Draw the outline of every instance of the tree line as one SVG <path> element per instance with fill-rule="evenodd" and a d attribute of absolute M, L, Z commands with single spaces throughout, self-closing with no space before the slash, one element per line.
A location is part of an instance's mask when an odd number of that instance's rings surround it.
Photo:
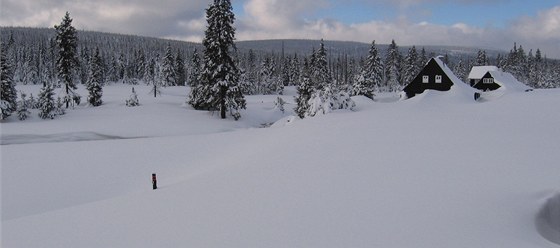
<path fill-rule="evenodd" d="M 399 91 L 411 81 L 434 54 L 412 46 L 405 53 L 393 40 L 385 51 L 380 51 L 374 40 L 370 45 L 369 52 L 358 57 L 339 53 L 330 55 L 323 41 L 317 42 L 318 49 L 300 53 L 286 54 L 273 51 L 245 50 L 236 50 L 234 20 L 230 2 L 225 0 L 215 0 L 206 11 L 208 24 L 204 40 L 201 44 L 125 35 L 78 31 L 70 25 L 72 21 L 68 12 L 54 29 L 38 28 L 2 28 L 2 119 L 17 110 L 17 93 L 9 84 L 39 84 L 45 86 L 38 98 L 48 102 L 39 104 L 49 113 L 40 118 L 53 118 L 55 113 L 63 114 L 63 104 L 67 109 L 73 104 L 80 104 L 81 98 L 75 91 L 78 85 L 84 85 L 88 91 L 87 103 L 92 106 L 102 105 L 102 89 L 105 84 L 121 83 L 133 85 L 141 84 L 152 85 L 154 97 L 158 96 L 161 87 L 174 86 L 191 86 L 188 101 L 195 109 L 218 111 L 224 119 L 227 111 L 236 119 L 240 117 L 239 110 L 245 107 L 243 95 L 258 94 L 282 94 L 284 86 L 298 86 L 298 91 L 296 111 L 300 117 L 311 116 L 339 108 L 353 108 L 350 96 L 361 95 L 373 99 L 376 91 Z M 445 54 L 443 60 L 463 82 L 473 65 L 495 65 L 512 74 L 519 80 L 534 88 L 551 88 L 560 86 L 560 63 L 556 60 L 547 59 L 539 49 L 526 53 L 521 45 L 514 44 L 509 53 L 490 58 L 484 50 L 479 50 L 476 57 L 463 55 Z M 64 94 L 56 102 L 50 91 L 58 87 L 64 88 Z M 31 108 L 37 104 L 28 104 Z"/>

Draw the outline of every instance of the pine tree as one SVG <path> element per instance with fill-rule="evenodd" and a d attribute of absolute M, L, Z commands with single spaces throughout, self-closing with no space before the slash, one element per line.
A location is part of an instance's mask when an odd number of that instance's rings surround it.
<path fill-rule="evenodd" d="M 168 44 L 166 50 L 161 66 L 161 80 L 162 80 L 160 84 L 161 85 L 165 87 L 170 86 L 175 86 L 176 84 L 176 76 L 174 59 L 172 55 L 171 50 L 170 44 Z"/>
<path fill-rule="evenodd" d="M 355 80 L 353 87 L 353 95 L 363 95 L 369 98 L 373 99 L 375 89 L 379 87 L 382 83 L 383 79 L 383 65 L 380 58 L 378 50 L 376 46 L 375 41 L 373 41 L 370 48 L 368 56 L 362 69 L 360 73 Z"/>
<path fill-rule="evenodd" d="M 175 74 L 176 78 L 175 81 L 176 85 L 183 86 L 185 86 L 186 77 L 185 68 L 185 63 L 183 57 L 183 53 L 179 50 L 178 49 L 177 54 L 175 60 Z"/>
<path fill-rule="evenodd" d="M 199 55 L 196 49 L 195 49 L 191 59 L 190 65 L 190 69 L 188 77 L 188 85 L 191 87 L 195 87 L 199 85 L 199 78 L 201 74 L 201 64 Z"/>
<path fill-rule="evenodd" d="M 296 105 L 294 110 L 300 118 L 304 118 L 306 113 L 309 108 L 309 101 L 313 93 L 313 89 L 310 76 L 311 78 L 310 66 L 307 58 L 305 58 L 301 75 L 301 82 L 297 88 L 297 93 L 299 94 L 295 97 Z"/>
<path fill-rule="evenodd" d="M 477 54 L 477 56 L 475 64 L 477 66 L 485 66 L 489 64 L 487 56 L 485 50 L 479 50 Z"/>
<path fill-rule="evenodd" d="M 137 54 L 136 61 L 136 77 L 141 80 L 142 79 L 144 79 L 146 72 L 146 57 L 143 49 L 139 49 Z"/>
<path fill-rule="evenodd" d="M 88 99 L 88 103 L 92 106 L 100 106 L 102 103 L 102 89 L 104 82 L 103 83 L 102 63 L 101 58 L 99 52 L 99 48 L 96 48 L 95 54 L 91 57 L 90 66 L 90 70 L 87 83 L 87 89 L 89 93 Z"/>
<path fill-rule="evenodd" d="M 235 18 L 230 0 L 214 0 L 214 2 L 206 11 L 206 16 L 208 24 L 203 42 L 205 48 L 203 70 L 200 78 L 201 84 L 192 88 L 190 93 L 189 102 L 195 109 L 208 110 L 219 110 L 221 119 L 225 119 L 227 111 L 237 120 L 241 117 L 239 110 L 246 108 L 246 103 L 239 84 L 240 72 L 231 54 L 231 50 L 235 48 L 235 29 L 233 25 Z"/>
<path fill-rule="evenodd" d="M 27 107 L 33 109 L 37 109 L 39 108 L 39 104 L 38 103 L 35 99 L 32 93 L 30 93 L 29 101 L 28 99 L 27 102 Z"/>
<path fill-rule="evenodd" d="M 453 67 L 453 71 L 454 73 L 458 78 L 464 82 L 467 82 L 467 76 L 468 78 L 466 64 L 464 63 L 462 58 L 460 58 L 456 65 Z"/>
<path fill-rule="evenodd" d="M 540 88 L 544 88 L 545 86 L 545 74 L 554 74 L 551 72 L 547 70 L 549 69 L 545 67 L 540 49 L 537 49 L 533 63 L 533 64 L 530 69 L 530 82 L 532 82 L 535 87 Z"/>
<path fill-rule="evenodd" d="M 22 92 L 21 93 L 20 101 L 18 101 L 17 106 L 17 111 L 18 119 L 22 121 L 27 119 L 30 114 L 30 113 L 28 110 L 29 106 L 28 105 L 28 101 L 26 98 L 26 94 Z"/>
<path fill-rule="evenodd" d="M 133 86 L 132 89 L 132 93 L 129 98 L 125 102 L 126 106 L 131 107 L 139 106 L 139 102 L 138 97 L 134 88 Z"/>
<path fill-rule="evenodd" d="M 412 46 L 409 50 L 407 55 L 405 58 L 404 70 L 403 75 L 403 83 L 407 84 L 411 82 L 421 70 L 421 68 L 418 68 L 418 55 L 415 46 Z"/>
<path fill-rule="evenodd" d="M 325 48 L 323 39 L 321 39 L 320 46 L 318 50 L 314 53 L 311 60 L 311 66 L 312 70 L 311 79 L 314 87 L 319 91 L 332 84 L 332 78 L 329 72 L 327 57 L 326 48 Z"/>
<path fill-rule="evenodd" d="M 9 60 L 6 57 L 6 51 L 4 47 L 0 47 L 0 81 L 1 85 L 0 100 L 0 110 L 1 108 L 0 121 L 10 116 L 17 108 L 17 93 L 13 79 L 12 65 L 11 65 Z"/>
<path fill-rule="evenodd" d="M 422 68 L 427 64 L 428 60 L 427 54 L 424 47 L 422 47 L 422 49 L 419 56 L 418 55 L 418 60 L 417 64 L 418 68 Z"/>
<path fill-rule="evenodd" d="M 251 49 L 250 49 L 247 55 L 244 74 L 243 77 L 242 90 L 244 94 L 256 94 L 258 91 L 258 83 L 259 74 L 256 63 L 257 61 L 256 56 L 253 50 Z"/>
<path fill-rule="evenodd" d="M 72 19 L 67 11 L 60 25 L 55 25 L 56 33 L 56 42 L 58 46 L 58 58 L 57 62 L 58 76 L 59 78 L 65 86 L 65 98 L 66 108 L 68 108 L 72 100 L 79 104 L 79 95 L 73 91 L 77 89 L 77 87 L 73 79 L 73 74 L 77 65 L 76 51 L 78 38 L 77 37 L 76 30 L 72 25 Z"/>
<path fill-rule="evenodd" d="M 385 66 L 386 86 L 389 91 L 397 91 L 402 88 L 401 81 L 401 72 L 402 64 L 401 66 L 402 57 L 398 49 L 398 46 L 393 39 L 392 42 L 388 49 L 385 61 Z"/>
<path fill-rule="evenodd" d="M 305 116 L 310 116 L 312 117 L 319 113 L 324 114 L 330 113 L 331 111 L 344 108 L 351 109 L 356 105 L 351 99 L 348 93 L 340 89 L 333 81 L 331 74 L 329 73 L 327 57 L 326 51 L 323 40 L 321 40 L 320 48 L 312 57 L 312 76 L 311 81 L 314 88 L 307 103 L 306 108 Z"/>
<path fill-rule="evenodd" d="M 55 116 L 60 115 L 64 115 L 66 113 L 64 108 L 64 104 L 61 98 L 62 97 L 58 97 L 56 102 L 56 106 L 54 112 Z"/>
<path fill-rule="evenodd" d="M 39 117 L 43 119 L 52 119 L 56 116 L 56 112 L 57 106 L 54 99 L 54 90 L 51 84 L 48 83 L 44 85 L 39 94 L 38 104 L 39 106 Z"/>
<path fill-rule="evenodd" d="M 276 65 L 274 61 L 271 57 L 266 57 L 261 66 L 260 79 L 258 83 L 257 90 L 256 90 L 258 94 L 281 94 L 283 90 L 283 85 L 281 81 L 276 74 Z"/>

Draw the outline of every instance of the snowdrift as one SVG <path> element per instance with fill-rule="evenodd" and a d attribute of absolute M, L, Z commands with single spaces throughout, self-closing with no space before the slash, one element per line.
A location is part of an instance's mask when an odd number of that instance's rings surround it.
<path fill-rule="evenodd" d="M 0 146 L 2 154 L 2 247 L 360 247 L 438 248 L 465 247 L 551 248 L 559 246 L 543 238 L 535 225 L 535 216 L 541 216 L 542 223 L 554 223 L 556 211 L 542 211 L 544 192 L 559 191 L 560 129 L 550 123 L 559 123 L 560 90 L 536 90 L 530 94 L 518 94 L 485 104 L 478 104 L 458 87 L 450 92 L 429 92 L 409 100 L 390 103 L 356 100 L 361 105 L 354 111 L 335 111 L 331 114 L 302 120 L 294 118 L 288 105 L 285 114 L 273 107 L 276 96 L 248 96 L 248 108 L 240 121 L 222 120 L 210 113 L 198 111 L 182 106 L 188 90 L 181 87 L 164 89 L 161 98 L 153 99 L 145 94 L 147 88 L 137 87 L 141 106 L 132 108 L 123 106 L 131 88 L 114 86 L 104 88 L 106 105 L 98 108 L 80 107 L 55 120 L 43 121 L 35 117 L 26 122 L 10 121 L 1 124 L 3 137 L 32 134 L 46 135 L 87 132 L 137 138 L 41 143 L 28 142 Z M 151 173 L 157 173 L 159 190 L 151 190 Z M 259 128 L 264 123 L 275 123 L 272 128 Z M 284 96 L 289 104 L 291 96 Z"/>
<path fill-rule="evenodd" d="M 547 200 L 546 204 L 542 208 L 538 214 L 536 223 L 539 231 L 541 235 L 552 242 L 560 245 L 560 193 L 556 193 L 554 196 Z"/>

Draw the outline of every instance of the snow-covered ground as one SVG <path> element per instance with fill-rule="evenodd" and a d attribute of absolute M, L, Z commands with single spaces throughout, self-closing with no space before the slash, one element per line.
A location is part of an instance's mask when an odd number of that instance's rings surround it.
<path fill-rule="evenodd" d="M 165 88 L 161 97 L 152 98 L 147 87 L 137 86 L 141 107 L 126 107 L 124 103 L 130 93 L 130 86 L 115 85 L 104 88 L 104 105 L 96 108 L 80 106 L 53 120 L 40 120 L 34 111 L 31 119 L 21 122 L 14 117 L 1 124 L 2 247 L 384 247 L 444 248 L 455 247 L 559 247 L 540 235 L 538 230 L 556 236 L 557 222 L 560 185 L 560 113 L 560 89 L 506 94 L 492 101 L 478 103 L 452 93 L 432 92 L 404 101 L 385 95 L 377 103 L 358 97 L 354 99 L 358 106 L 354 112 L 342 111 L 303 120 L 291 117 L 295 90 L 290 88 L 282 98 L 288 102 L 285 114 L 273 107 L 277 96 L 247 96 L 248 106 L 240 121 L 222 120 L 208 112 L 195 111 L 184 103 L 188 89 L 184 87 Z M 39 88 L 34 86 L 18 86 L 18 90 L 37 95 Z M 159 190 L 151 190 L 151 173 L 157 173 Z"/>

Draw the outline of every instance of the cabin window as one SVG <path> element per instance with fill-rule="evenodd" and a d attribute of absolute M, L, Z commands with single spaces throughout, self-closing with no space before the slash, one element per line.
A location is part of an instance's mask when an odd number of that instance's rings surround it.
<path fill-rule="evenodd" d="M 490 84 L 494 83 L 494 82 L 493 78 L 484 78 L 483 81 L 484 84 Z"/>
<path fill-rule="evenodd" d="M 422 83 L 428 83 L 429 81 L 429 76 L 425 75 L 424 75 L 422 79 Z"/>
<path fill-rule="evenodd" d="M 436 75 L 435 78 L 435 82 L 438 83 L 442 83 L 442 76 L 440 75 Z"/>

